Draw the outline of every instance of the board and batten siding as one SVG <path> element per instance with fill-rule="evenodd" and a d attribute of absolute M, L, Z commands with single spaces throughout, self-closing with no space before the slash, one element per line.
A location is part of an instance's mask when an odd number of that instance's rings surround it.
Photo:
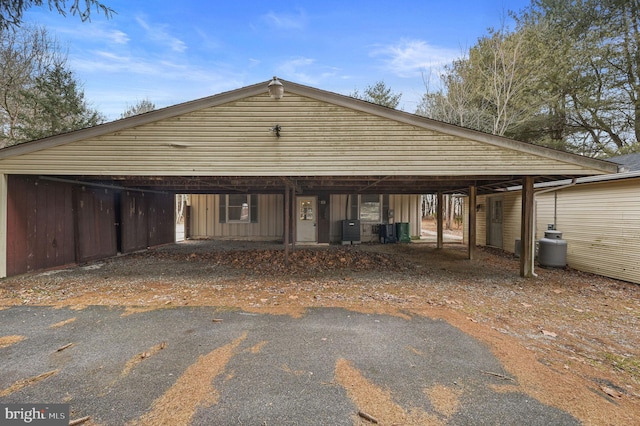
<path fill-rule="evenodd" d="M 394 210 L 394 222 L 410 222 L 410 235 L 412 239 L 419 239 L 421 234 L 421 195 L 401 194 L 391 194 L 389 197 L 389 209 Z M 330 203 L 331 207 L 330 213 L 331 223 L 330 233 L 332 242 L 339 242 L 342 238 L 342 221 L 347 219 L 347 198 L 358 195 L 332 194 Z M 379 236 L 374 231 L 374 226 L 381 222 L 361 222 L 361 241 L 366 242 L 372 242 L 379 241 Z M 387 218 L 382 218 L 385 222 Z"/>
<path fill-rule="evenodd" d="M 258 223 L 219 223 L 219 195 L 207 194 L 191 194 L 190 198 L 191 216 L 191 238 L 198 239 L 217 238 L 215 239 L 283 240 L 284 225 L 283 195 L 277 194 L 259 195 L 258 206 Z M 395 222 L 409 222 L 411 238 L 419 238 L 421 232 L 420 209 L 420 195 L 402 195 L 389 195 L 389 208 L 394 209 L 395 215 Z M 330 199 L 330 242 L 339 242 L 341 238 L 342 226 L 341 221 L 346 218 L 347 195 L 341 194 L 333 194 Z M 361 231 L 362 241 L 378 241 L 378 236 L 372 232 L 374 223 L 361 223 Z"/>
<path fill-rule="evenodd" d="M 562 238 L 567 241 L 567 265 L 575 269 L 635 283 L 640 283 L 640 206 L 640 178 L 633 178 L 581 184 L 556 191 L 536 195 L 536 226 L 535 241 L 540 240 L 551 223 L 563 234 Z M 515 253 L 515 240 L 520 238 L 521 192 L 503 193 L 503 250 Z M 478 214 L 478 245 L 486 244 L 486 231 L 479 232 L 486 220 Z M 485 204 L 486 197 L 478 197 L 479 203 Z M 468 228 L 468 216 L 465 215 L 465 233 Z"/>
<path fill-rule="evenodd" d="M 152 122 L 5 158 L 0 161 L 0 173 L 13 174 L 81 175 L 248 176 L 419 175 L 440 175 L 453 176 L 494 174 L 497 169 L 503 174 L 519 174 L 524 168 L 531 174 L 570 174 L 595 171 L 584 166 L 537 154 L 485 143 L 365 112 L 291 93 L 276 101 L 265 93 L 165 118 Z M 269 130 L 277 124 L 281 127 L 280 138 Z"/>
<path fill-rule="evenodd" d="M 258 223 L 220 223 L 219 214 L 219 197 L 225 195 L 203 194 L 191 194 L 190 198 L 191 214 L 191 238 L 198 239 L 216 238 L 221 239 L 237 239 L 271 241 L 283 241 L 283 224 L 284 210 L 283 195 L 277 194 L 258 194 Z"/>
<path fill-rule="evenodd" d="M 394 223 L 408 222 L 409 224 L 410 235 L 412 239 L 420 239 L 422 229 L 421 210 L 421 205 L 422 195 L 401 195 L 395 194 L 389 196 L 389 208 L 394 210 Z"/>

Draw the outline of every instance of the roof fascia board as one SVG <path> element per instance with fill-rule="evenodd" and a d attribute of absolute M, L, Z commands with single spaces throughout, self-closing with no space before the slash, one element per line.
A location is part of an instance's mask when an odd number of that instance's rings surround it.
<path fill-rule="evenodd" d="M 598 183 L 629 179 L 640 178 L 640 171 L 634 172 L 627 172 L 611 174 L 581 177 L 576 179 L 576 184 Z M 533 188 L 540 189 L 558 187 L 566 185 L 572 182 L 571 178 L 549 182 L 543 182 L 535 184 Z M 502 191 L 496 191 L 501 193 L 522 191 L 522 186 L 520 185 L 506 188 Z"/>

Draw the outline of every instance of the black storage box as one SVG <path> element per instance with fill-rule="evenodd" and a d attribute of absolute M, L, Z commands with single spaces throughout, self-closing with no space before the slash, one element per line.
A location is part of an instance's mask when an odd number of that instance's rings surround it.
<path fill-rule="evenodd" d="M 391 243 L 396 243 L 397 241 L 396 227 L 395 224 L 380 224 L 379 227 L 379 232 L 380 242 L 384 244 Z"/>
<path fill-rule="evenodd" d="M 342 220 L 342 244 L 358 244 L 361 242 L 360 229 L 360 220 Z"/>

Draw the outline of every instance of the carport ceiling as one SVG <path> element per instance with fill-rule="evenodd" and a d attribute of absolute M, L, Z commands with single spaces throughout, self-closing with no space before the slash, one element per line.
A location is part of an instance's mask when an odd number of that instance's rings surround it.
<path fill-rule="evenodd" d="M 89 185 L 110 186 L 135 190 L 156 191 L 179 193 L 282 193 L 285 187 L 294 187 L 298 194 L 309 194 L 327 192 L 333 193 L 422 194 L 441 192 L 448 193 L 466 194 L 471 184 L 476 186 L 480 195 L 522 184 L 522 176 L 516 175 L 472 176 L 388 176 L 210 176 L 90 176 L 42 177 L 46 179 L 61 179 Z M 536 176 L 535 183 L 567 179 L 573 176 Z"/>

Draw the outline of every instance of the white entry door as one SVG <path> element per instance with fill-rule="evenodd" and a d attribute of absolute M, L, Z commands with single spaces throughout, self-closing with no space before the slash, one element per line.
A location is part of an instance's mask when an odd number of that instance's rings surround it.
<path fill-rule="evenodd" d="M 502 197 L 490 197 L 488 202 L 487 223 L 488 227 L 487 232 L 487 245 L 499 248 L 503 248 L 503 201 Z"/>
<path fill-rule="evenodd" d="M 296 215 L 297 219 L 296 228 L 296 242 L 317 242 L 316 229 L 317 214 L 316 209 L 316 197 L 297 197 L 297 210 Z"/>

